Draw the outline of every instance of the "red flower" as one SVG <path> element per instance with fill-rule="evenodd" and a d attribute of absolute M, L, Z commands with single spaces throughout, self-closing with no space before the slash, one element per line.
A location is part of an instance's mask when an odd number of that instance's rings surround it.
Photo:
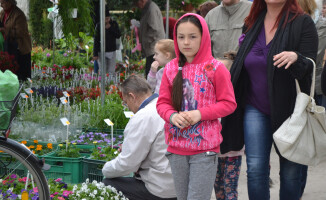
<path fill-rule="evenodd" d="M 214 68 L 213 64 L 206 64 L 204 67 L 204 68 L 206 71 L 210 71 L 214 69 Z"/>

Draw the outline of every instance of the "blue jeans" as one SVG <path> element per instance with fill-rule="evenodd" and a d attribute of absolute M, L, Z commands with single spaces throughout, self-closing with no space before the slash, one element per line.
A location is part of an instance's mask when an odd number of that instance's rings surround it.
<path fill-rule="evenodd" d="M 244 137 L 246 150 L 246 154 L 248 185 L 248 194 L 250 200 L 270 200 L 269 181 L 269 176 L 270 174 L 269 165 L 271 149 L 273 143 L 273 139 L 271 129 L 271 125 L 270 116 L 262 113 L 251 105 L 247 105 L 245 109 L 244 120 Z M 298 200 L 301 196 L 301 174 L 303 169 L 303 165 L 292 162 L 280 156 L 280 189 L 279 200 Z"/>
<path fill-rule="evenodd" d="M 99 68 L 98 61 L 96 60 L 94 60 L 94 73 L 98 73 Z"/>

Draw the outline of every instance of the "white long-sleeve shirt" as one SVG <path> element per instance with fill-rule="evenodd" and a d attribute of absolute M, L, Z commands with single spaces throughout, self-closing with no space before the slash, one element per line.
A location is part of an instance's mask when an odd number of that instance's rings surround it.
<path fill-rule="evenodd" d="M 102 169 L 103 175 L 107 178 L 112 178 L 124 176 L 137 171 L 140 173 L 141 178 L 149 192 L 156 196 L 163 198 L 172 198 L 176 197 L 171 169 L 168 160 L 165 155 L 167 147 L 164 137 L 164 121 L 161 119 L 156 110 L 157 97 L 148 104 L 140 110 L 131 118 L 124 131 L 124 139 L 121 153 L 113 160 L 106 163 Z"/>

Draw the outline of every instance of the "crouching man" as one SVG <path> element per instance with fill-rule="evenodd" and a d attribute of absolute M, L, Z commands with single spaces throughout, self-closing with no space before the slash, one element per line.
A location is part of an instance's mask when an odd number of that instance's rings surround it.
<path fill-rule="evenodd" d="M 120 191 L 131 200 L 156 200 L 169 199 L 177 200 L 171 169 L 168 160 L 165 156 L 167 145 L 165 144 L 164 129 L 164 121 L 161 119 L 156 110 L 157 94 L 152 94 L 151 89 L 146 80 L 135 75 L 132 75 L 124 81 L 121 86 L 123 101 L 135 115 L 129 121 L 124 131 L 124 140 L 122 146 L 122 150 L 118 157 L 113 160 L 106 163 L 101 171 L 106 178 L 102 181 L 106 185 L 110 185 Z M 123 177 L 135 171 L 136 177 Z"/>

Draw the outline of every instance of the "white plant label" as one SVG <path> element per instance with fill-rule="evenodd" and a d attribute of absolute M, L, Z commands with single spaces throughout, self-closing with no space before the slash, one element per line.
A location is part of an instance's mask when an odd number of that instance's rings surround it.
<path fill-rule="evenodd" d="M 23 93 L 21 93 L 20 96 L 24 99 L 30 98 L 29 97 L 27 94 Z"/>
<path fill-rule="evenodd" d="M 29 78 L 26 79 L 31 83 L 32 83 L 32 80 Z"/>
<path fill-rule="evenodd" d="M 70 123 L 66 117 L 60 119 L 63 125 L 65 126 L 70 125 Z"/>
<path fill-rule="evenodd" d="M 63 105 L 67 104 L 68 101 L 67 101 L 66 97 L 61 97 L 60 100 Z"/>
<path fill-rule="evenodd" d="M 25 92 L 29 94 L 33 94 L 33 90 L 31 88 L 27 88 L 26 90 L 25 88 Z"/>
<path fill-rule="evenodd" d="M 70 98 L 70 94 L 66 91 L 65 92 L 64 90 L 63 95 L 68 98 L 69 96 Z"/>
<path fill-rule="evenodd" d="M 108 126 L 113 126 L 114 125 L 110 119 L 104 119 L 104 120 Z"/>
<path fill-rule="evenodd" d="M 124 111 L 125 116 L 126 118 L 130 118 L 135 115 L 134 114 L 134 113 L 130 111 Z"/>

